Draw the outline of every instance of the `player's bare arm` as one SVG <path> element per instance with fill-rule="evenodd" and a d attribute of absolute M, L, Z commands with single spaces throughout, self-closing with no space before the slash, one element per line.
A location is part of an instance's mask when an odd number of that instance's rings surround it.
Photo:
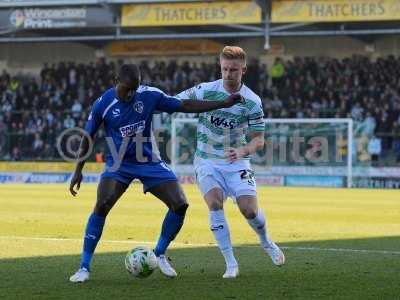
<path fill-rule="evenodd" d="M 223 101 L 218 101 L 206 100 L 202 101 L 196 100 L 182 100 L 182 103 L 177 112 L 194 113 L 200 113 L 209 111 L 222 108 L 227 108 L 239 103 L 243 103 L 244 101 L 243 97 L 239 94 L 233 94 Z"/>
<path fill-rule="evenodd" d="M 77 158 L 78 162 L 76 165 L 74 173 L 71 180 L 69 189 L 70 193 L 74 196 L 76 196 L 81 184 L 83 176 L 82 175 L 82 171 L 85 164 L 85 159 L 81 159 L 86 155 L 89 150 L 89 144 L 90 142 L 88 137 L 84 135 L 82 138 L 78 152 Z M 75 187 L 76 185 L 76 189 L 75 191 Z"/>
<path fill-rule="evenodd" d="M 262 150 L 264 146 L 264 132 L 252 132 L 250 133 L 249 134 L 250 142 L 244 146 L 239 148 L 229 148 L 226 152 L 226 154 L 228 161 L 233 162 L 239 159 L 249 155 L 253 154 L 257 151 Z"/>

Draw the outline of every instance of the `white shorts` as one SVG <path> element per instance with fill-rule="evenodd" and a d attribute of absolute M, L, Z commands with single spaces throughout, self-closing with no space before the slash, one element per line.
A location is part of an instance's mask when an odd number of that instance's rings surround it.
<path fill-rule="evenodd" d="M 223 192 L 223 196 L 225 201 L 229 196 L 235 200 L 240 196 L 247 195 L 256 196 L 256 183 L 253 171 L 251 170 L 249 161 L 239 161 L 232 163 L 221 162 L 221 163 L 214 161 L 198 158 L 196 158 L 194 162 L 197 183 L 203 195 L 207 194 L 212 188 L 220 188 Z"/>

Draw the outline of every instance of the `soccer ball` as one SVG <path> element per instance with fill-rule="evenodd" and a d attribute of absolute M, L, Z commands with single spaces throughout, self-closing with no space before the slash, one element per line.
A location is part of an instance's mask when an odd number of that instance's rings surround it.
<path fill-rule="evenodd" d="M 125 258 L 125 266 L 128 272 L 135 277 L 141 278 L 145 278 L 151 275 L 158 265 L 156 256 L 153 251 L 144 246 L 140 246 L 135 248 L 128 252 Z"/>

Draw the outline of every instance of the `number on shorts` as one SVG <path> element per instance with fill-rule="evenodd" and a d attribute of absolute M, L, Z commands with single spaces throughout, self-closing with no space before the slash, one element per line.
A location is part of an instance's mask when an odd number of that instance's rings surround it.
<path fill-rule="evenodd" d="M 256 185 L 255 184 L 254 176 L 254 172 L 251 170 L 241 170 L 239 171 L 240 175 L 240 178 L 243 180 L 247 180 L 248 184 L 252 186 Z"/>

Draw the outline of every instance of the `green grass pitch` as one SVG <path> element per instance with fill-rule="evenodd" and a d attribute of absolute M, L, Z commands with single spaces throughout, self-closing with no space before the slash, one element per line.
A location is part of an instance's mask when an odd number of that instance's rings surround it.
<path fill-rule="evenodd" d="M 124 268 L 124 258 L 127 251 L 137 245 L 154 246 L 166 208 L 152 196 L 142 194 L 140 184 L 132 185 L 110 214 L 100 243 L 93 261 L 91 280 L 83 284 L 70 284 L 67 279 L 78 267 L 84 227 L 95 200 L 96 186 L 92 184 L 83 185 L 77 198 L 69 196 L 66 185 L 0 185 L 0 299 L 218 299 L 400 299 L 400 192 L 384 190 L 281 188 L 258 187 L 260 207 L 267 213 L 269 231 L 274 240 L 285 249 L 286 265 L 280 268 L 273 266 L 270 260 L 258 245 L 257 238 L 232 202 L 227 202 L 225 207 L 235 251 L 240 267 L 240 276 L 233 280 L 223 280 L 224 264 L 209 229 L 206 207 L 196 187 L 191 185 L 184 186 L 190 205 L 184 227 L 168 253 L 179 275 L 176 279 L 165 278 L 157 271 L 147 279 L 131 278 Z"/>

